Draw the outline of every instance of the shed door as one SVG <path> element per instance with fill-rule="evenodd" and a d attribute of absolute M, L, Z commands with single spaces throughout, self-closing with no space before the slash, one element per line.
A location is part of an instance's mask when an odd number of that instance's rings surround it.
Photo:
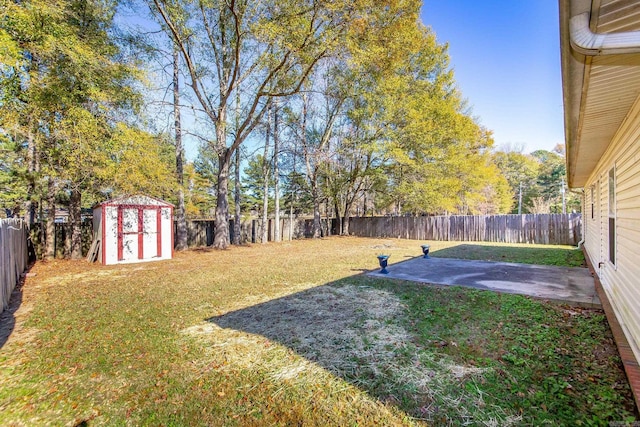
<path fill-rule="evenodd" d="M 160 230 L 161 220 L 159 217 L 160 209 L 144 209 L 143 212 L 143 258 L 146 259 L 161 256 L 161 248 L 160 241 L 161 236 Z"/>
<path fill-rule="evenodd" d="M 139 260 L 152 258 L 161 256 L 161 225 L 160 208 L 152 207 L 132 207 L 118 206 L 118 260 L 122 261 Z"/>

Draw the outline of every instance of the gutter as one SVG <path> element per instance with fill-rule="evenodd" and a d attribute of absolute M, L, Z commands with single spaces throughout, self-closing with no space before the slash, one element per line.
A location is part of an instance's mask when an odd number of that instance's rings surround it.
<path fill-rule="evenodd" d="M 601 34 L 592 32 L 589 26 L 590 16 L 590 12 L 584 12 L 571 18 L 569 23 L 570 33 L 570 42 L 573 49 L 577 52 L 586 56 L 591 56 L 621 54 L 631 54 L 640 53 L 640 31 L 621 32 Z"/>

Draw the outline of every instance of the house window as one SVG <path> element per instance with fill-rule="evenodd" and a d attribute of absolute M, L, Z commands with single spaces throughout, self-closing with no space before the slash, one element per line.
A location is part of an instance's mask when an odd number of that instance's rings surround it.
<path fill-rule="evenodd" d="M 590 192 L 591 214 L 591 219 L 594 219 L 595 217 L 595 185 L 592 185 L 590 188 Z"/>
<path fill-rule="evenodd" d="M 609 259 L 611 263 L 615 265 L 616 259 L 615 260 L 616 250 L 616 223 L 615 190 L 616 185 L 615 178 L 615 167 L 609 170 L 608 185 L 609 199 L 609 211 L 608 209 L 609 225 L 608 229 L 609 237 Z"/>

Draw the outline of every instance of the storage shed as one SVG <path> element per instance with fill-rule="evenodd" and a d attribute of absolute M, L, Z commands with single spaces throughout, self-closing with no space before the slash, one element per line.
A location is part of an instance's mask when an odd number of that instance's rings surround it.
<path fill-rule="evenodd" d="M 173 205 L 158 199 L 142 195 L 136 195 L 105 201 L 95 206 L 93 212 L 93 221 L 94 237 L 92 247 L 89 254 L 90 258 L 99 260 L 106 265 L 122 263 L 129 263 L 171 259 L 173 255 Z"/>

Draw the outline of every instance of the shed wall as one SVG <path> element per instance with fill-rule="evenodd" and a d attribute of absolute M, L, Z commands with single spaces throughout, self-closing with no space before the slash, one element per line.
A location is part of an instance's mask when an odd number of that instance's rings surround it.
<path fill-rule="evenodd" d="M 117 206 L 104 206 L 104 219 L 103 225 L 104 229 L 103 233 L 104 237 L 103 247 L 104 259 L 106 265 L 118 263 L 118 240 L 117 235 L 118 231 L 117 216 L 118 218 L 117 210 Z"/>
<path fill-rule="evenodd" d="M 101 238 L 101 236 L 96 236 L 100 229 L 101 216 L 102 212 L 102 208 L 101 207 L 97 207 L 93 209 L 93 217 L 92 221 L 93 225 L 94 241 L 97 237 Z"/>
<path fill-rule="evenodd" d="M 171 259 L 173 255 L 174 240 L 173 235 L 173 221 L 172 208 L 168 207 L 163 207 L 161 210 L 161 218 L 162 242 L 162 246 L 161 259 Z"/>
<path fill-rule="evenodd" d="M 585 190 L 587 194 L 587 203 L 592 202 L 590 188 L 594 187 L 594 217 L 588 212 L 585 223 L 586 227 L 585 248 L 597 272 L 635 355 L 640 361 L 640 126 L 640 97 L 615 135 L 609 147 L 588 180 Z M 609 171 L 615 167 L 615 264 L 610 262 L 609 233 Z"/>

